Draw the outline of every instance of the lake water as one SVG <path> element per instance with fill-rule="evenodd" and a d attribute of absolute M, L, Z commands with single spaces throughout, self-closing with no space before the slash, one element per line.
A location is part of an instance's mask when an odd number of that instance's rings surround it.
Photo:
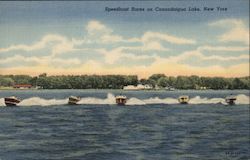
<path fill-rule="evenodd" d="M 244 159 L 249 159 L 250 138 L 249 117 L 249 91 L 245 90 L 225 91 L 133 91 L 107 90 L 21 90 L 15 91 L 0 91 L 0 160 L 31 159 L 59 159 L 108 160 L 185 160 L 189 159 L 193 160 Z M 16 96 L 22 99 L 19 107 L 5 107 L 3 97 Z M 129 98 L 127 106 L 119 106 L 115 105 L 114 96 L 123 93 Z M 67 98 L 71 95 L 83 97 L 79 105 L 71 106 L 67 105 Z M 231 94 L 237 95 L 236 105 L 232 106 L 225 105 L 224 97 Z M 189 95 L 191 99 L 189 105 L 179 105 L 176 99 L 181 95 Z"/>

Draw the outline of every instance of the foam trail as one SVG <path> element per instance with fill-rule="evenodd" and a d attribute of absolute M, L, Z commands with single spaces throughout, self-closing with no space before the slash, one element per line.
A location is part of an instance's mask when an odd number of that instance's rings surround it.
<path fill-rule="evenodd" d="M 5 106 L 4 99 L 5 98 L 0 98 L 0 107 L 1 107 Z"/>
<path fill-rule="evenodd" d="M 235 103 L 238 104 L 250 104 L 250 97 L 243 94 L 240 94 L 235 97 L 237 98 Z"/>
<path fill-rule="evenodd" d="M 44 99 L 37 97 L 33 97 L 31 98 L 25 99 L 18 104 L 20 106 L 45 106 L 58 105 L 62 105 L 67 104 L 68 100 L 69 99 Z"/>
<path fill-rule="evenodd" d="M 32 97 L 27 99 L 23 99 L 18 105 L 21 106 L 43 106 L 62 105 L 66 105 L 68 102 L 68 98 L 64 99 L 45 99 L 38 97 Z M 162 99 L 158 97 L 153 97 L 146 99 L 141 99 L 134 97 L 128 97 L 128 99 L 126 105 L 138 105 L 159 104 L 178 104 L 178 102 L 177 98 L 164 98 Z M 92 97 L 86 97 L 81 99 L 78 103 L 79 104 L 88 104 L 99 105 L 101 104 L 114 105 L 116 104 L 114 95 L 110 93 L 108 93 L 106 98 L 104 99 Z M 200 96 L 196 96 L 196 97 L 190 99 L 189 104 L 222 104 L 227 105 L 224 98 L 201 98 Z M 242 94 L 240 94 L 236 96 L 237 99 L 235 103 L 238 105 L 243 104 L 250 104 L 250 97 L 246 95 Z M 0 98 L 0 107 L 5 106 L 4 99 L 5 98 Z"/>
<path fill-rule="evenodd" d="M 132 97 L 134 98 L 129 98 L 126 104 L 127 105 L 146 105 L 146 103 L 144 101 L 137 98 Z"/>
<path fill-rule="evenodd" d="M 179 103 L 177 98 L 169 98 L 161 99 L 157 97 L 153 97 L 146 99 L 139 99 L 134 97 L 130 97 L 132 98 L 129 98 L 126 104 L 127 105 L 139 105 L 156 104 L 177 104 Z M 200 96 L 196 96 L 196 97 L 190 99 L 189 104 L 222 104 L 227 105 L 226 101 L 225 103 L 225 98 L 201 98 Z M 236 96 L 237 97 L 236 104 L 250 104 L 250 100 L 249 96 L 243 95 L 245 94 L 241 94 Z"/>
<path fill-rule="evenodd" d="M 146 104 L 177 104 L 178 102 L 178 100 L 173 98 L 169 98 L 161 99 L 157 97 L 153 98 L 151 98 L 143 100 Z"/>
<path fill-rule="evenodd" d="M 82 98 L 77 104 L 116 104 L 115 100 L 115 96 L 113 94 L 109 93 L 108 94 L 106 99 L 95 98 L 93 97 Z"/>
<path fill-rule="evenodd" d="M 137 98 L 131 97 L 133 98 L 129 98 L 127 103 L 125 104 L 128 105 L 140 105 L 155 104 L 177 104 L 178 102 L 178 100 L 173 98 L 169 98 L 161 99 L 158 97 L 151 98 L 147 99 L 142 99 L 142 100 Z"/>
<path fill-rule="evenodd" d="M 195 97 L 190 99 L 189 104 L 226 104 L 225 101 L 225 99 L 223 98 L 210 98 L 212 99 L 204 98 L 199 97 L 201 96 L 197 96 Z"/>

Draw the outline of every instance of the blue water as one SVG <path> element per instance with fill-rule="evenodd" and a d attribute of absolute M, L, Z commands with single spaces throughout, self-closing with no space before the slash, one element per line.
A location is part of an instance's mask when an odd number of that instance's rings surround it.
<path fill-rule="evenodd" d="M 122 91 L 109 90 L 36 90 L 30 91 L 24 90 L 20 91 L 0 91 L 0 98 L 14 95 L 24 100 L 27 99 L 24 106 L 16 107 L 0 107 L 0 160 L 31 159 L 59 159 L 108 160 L 183 160 L 189 159 L 200 160 L 239 159 L 245 160 L 250 158 L 249 153 L 250 144 L 249 141 L 250 132 L 249 123 L 249 103 L 241 102 L 234 106 L 229 106 L 222 103 L 217 103 L 221 99 L 230 94 L 239 95 L 239 97 L 243 97 L 243 101 L 249 100 L 249 91 L 176 91 L 172 92 L 160 91 L 123 91 L 121 92 L 131 99 L 129 106 L 120 106 L 110 103 L 112 96 L 108 98 L 108 95 L 116 95 Z M 157 97 L 164 100 L 168 97 L 174 99 L 180 95 L 189 95 L 191 99 L 199 100 L 199 103 L 186 105 L 172 104 L 161 104 L 154 101 L 152 103 L 140 105 L 136 103 L 133 105 L 133 99 L 150 102 L 151 99 Z M 81 104 L 74 106 L 70 106 L 61 102 L 71 95 L 91 98 L 91 104 L 85 103 L 90 101 L 85 101 Z M 40 97 L 35 99 L 36 100 L 46 104 L 42 106 L 34 104 L 33 97 Z M 47 104 L 50 99 L 59 100 Z M 216 103 L 212 99 L 216 97 Z M 206 99 L 206 103 L 202 102 Z"/>

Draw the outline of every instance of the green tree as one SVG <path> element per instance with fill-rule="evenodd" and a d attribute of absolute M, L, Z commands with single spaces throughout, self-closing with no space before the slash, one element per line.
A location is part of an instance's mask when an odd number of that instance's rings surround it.
<path fill-rule="evenodd" d="M 232 83 L 233 88 L 236 89 L 243 89 L 247 87 L 246 83 L 245 85 L 243 81 L 238 78 L 235 78 Z"/>
<path fill-rule="evenodd" d="M 9 86 L 13 86 L 14 84 L 14 80 L 12 78 L 8 77 L 0 77 L 0 86 L 7 86 L 5 87 Z"/>
<path fill-rule="evenodd" d="M 157 80 L 157 85 L 160 87 L 165 87 L 169 86 L 168 81 L 169 80 L 165 77 L 162 77 Z"/>
<path fill-rule="evenodd" d="M 41 77 L 47 77 L 47 73 L 43 73 L 39 75 L 39 79 Z"/>
<path fill-rule="evenodd" d="M 159 81 L 157 80 L 163 77 L 165 78 L 166 76 L 163 74 L 154 74 L 149 77 L 150 80 L 154 80 L 155 82 Z"/>

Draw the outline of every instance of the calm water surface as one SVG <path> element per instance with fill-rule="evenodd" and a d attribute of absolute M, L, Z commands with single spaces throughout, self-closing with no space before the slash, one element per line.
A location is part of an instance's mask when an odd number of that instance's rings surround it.
<path fill-rule="evenodd" d="M 114 96 L 118 94 L 122 91 L 108 90 L 36 90 L 34 91 L 0 91 L 0 98 L 3 102 L 3 97 L 15 95 L 24 100 L 23 106 L 19 107 L 4 107 L 2 102 L 0 109 L 0 160 L 31 159 L 55 159 L 112 160 L 180 160 L 192 159 L 196 160 L 243 159 L 241 160 L 249 159 L 249 150 L 250 146 L 249 141 L 249 103 L 244 102 L 249 100 L 249 91 L 176 91 L 172 92 L 160 91 L 131 91 L 123 92 L 130 100 L 130 106 L 118 106 L 112 103 Z M 223 103 L 219 103 L 223 98 L 232 93 L 244 100 L 235 106 L 228 106 Z M 80 105 L 70 106 L 66 104 L 68 95 L 87 97 Z M 184 94 L 190 96 L 195 103 L 187 105 L 181 105 L 174 103 L 175 98 Z"/>

